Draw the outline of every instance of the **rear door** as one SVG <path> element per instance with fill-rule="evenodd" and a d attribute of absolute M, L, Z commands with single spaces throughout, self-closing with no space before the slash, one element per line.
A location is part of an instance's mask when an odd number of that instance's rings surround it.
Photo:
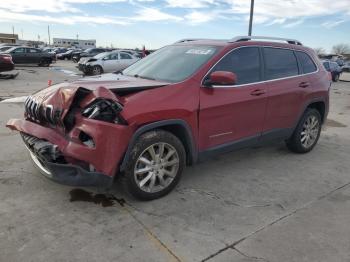
<path fill-rule="evenodd" d="M 41 54 L 40 50 L 33 48 L 27 48 L 27 59 L 28 63 L 33 63 L 37 64 L 39 63 L 41 58 Z"/>
<path fill-rule="evenodd" d="M 263 47 L 264 63 L 264 77 L 267 82 L 269 95 L 267 105 L 266 118 L 263 130 L 264 134 L 276 135 L 275 139 L 279 136 L 287 136 L 294 127 L 300 115 L 300 111 L 303 104 L 304 94 L 306 93 L 306 89 L 310 88 L 310 82 L 307 75 L 303 75 L 299 70 L 296 54 L 293 50 L 273 47 Z"/>
<path fill-rule="evenodd" d="M 123 69 L 134 63 L 136 61 L 131 55 L 124 52 L 120 52 L 120 60 L 121 68 L 119 69 Z"/>
<path fill-rule="evenodd" d="M 262 78 L 261 56 L 259 47 L 242 47 L 233 50 L 224 57 L 210 72 L 221 71 L 227 71 L 235 73 L 237 77 L 237 84 L 230 86 L 222 86 L 202 87 L 200 91 L 199 133 L 199 150 L 202 151 L 219 146 L 223 146 L 228 145 L 233 142 L 246 140 L 250 142 L 256 141 L 260 136 L 263 126 L 267 100 L 267 87 L 266 83 L 261 82 Z"/>

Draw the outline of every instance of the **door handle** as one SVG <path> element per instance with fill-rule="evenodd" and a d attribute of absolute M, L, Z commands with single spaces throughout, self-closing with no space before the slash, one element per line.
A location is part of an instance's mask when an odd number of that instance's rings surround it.
<path fill-rule="evenodd" d="M 257 89 L 253 91 L 250 93 L 250 94 L 254 96 L 258 96 L 262 95 L 266 93 L 266 90 L 261 89 Z"/>
<path fill-rule="evenodd" d="M 304 88 L 308 87 L 311 85 L 307 82 L 301 82 L 300 84 L 299 82 L 299 87 Z"/>

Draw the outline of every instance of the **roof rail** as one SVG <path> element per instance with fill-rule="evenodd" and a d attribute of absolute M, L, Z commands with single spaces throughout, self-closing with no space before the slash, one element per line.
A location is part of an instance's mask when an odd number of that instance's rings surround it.
<path fill-rule="evenodd" d="M 247 41 L 252 40 L 272 40 L 286 42 L 290 44 L 301 45 L 303 44 L 299 41 L 294 39 L 281 38 L 275 37 L 257 36 L 237 36 L 228 41 L 228 42 L 232 43 L 233 42 Z"/>
<path fill-rule="evenodd" d="M 175 44 L 178 43 L 188 42 L 200 40 L 205 40 L 207 39 L 202 39 L 196 38 L 198 39 L 194 38 L 191 38 L 193 39 L 189 38 L 187 39 L 182 39 L 178 41 L 175 42 Z"/>

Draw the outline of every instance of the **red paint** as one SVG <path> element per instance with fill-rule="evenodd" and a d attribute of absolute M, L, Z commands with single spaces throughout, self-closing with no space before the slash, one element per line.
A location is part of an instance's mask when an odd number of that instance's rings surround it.
<path fill-rule="evenodd" d="M 247 42 L 229 43 L 214 41 L 210 42 L 206 41 L 206 45 L 210 44 L 222 47 L 220 51 L 205 65 L 190 78 L 180 83 L 172 84 L 124 76 L 110 75 L 111 79 L 93 78 L 53 86 L 43 90 L 33 96 L 43 104 L 63 109 L 60 124 L 56 129 L 26 120 L 11 119 L 6 126 L 12 129 L 27 133 L 57 145 L 67 159 L 73 159 L 90 163 L 99 171 L 109 176 L 114 176 L 117 172 L 131 138 L 135 131 L 143 125 L 162 120 L 171 119 L 181 119 L 187 122 L 191 130 L 197 150 L 202 151 L 214 146 L 257 135 L 263 132 L 281 128 L 291 128 L 295 125 L 306 106 L 314 99 L 323 98 L 328 112 L 328 99 L 329 83 L 328 74 L 319 62 L 313 51 L 302 46 L 276 43 L 256 42 Z M 207 88 L 202 85 L 202 80 L 213 65 L 229 51 L 238 47 L 253 45 L 279 47 L 305 51 L 313 57 L 319 69 L 317 73 L 286 79 L 250 84 L 237 88 Z M 115 124 L 84 118 L 79 111 L 75 114 L 76 124 L 68 133 L 63 126 L 63 120 L 72 105 L 73 99 L 80 86 L 92 91 L 78 104 L 82 109 L 98 97 L 102 97 L 117 101 L 123 105 L 122 118 L 127 121 L 127 125 Z M 96 148 L 89 148 L 81 143 L 78 138 L 79 131 L 83 131 L 92 137 L 95 143 Z M 138 86 L 155 86 L 162 85 L 163 87 L 150 89 L 121 95 L 122 89 Z M 217 78 L 235 81 L 235 76 L 222 72 Z M 302 82 L 311 83 L 307 88 L 299 87 Z"/>

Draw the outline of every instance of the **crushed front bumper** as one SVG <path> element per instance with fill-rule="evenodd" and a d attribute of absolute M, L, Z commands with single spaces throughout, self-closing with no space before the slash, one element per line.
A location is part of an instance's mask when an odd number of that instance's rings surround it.
<path fill-rule="evenodd" d="M 23 137 L 26 146 L 30 151 L 32 159 L 41 172 L 53 180 L 63 184 L 75 186 L 106 186 L 112 184 L 114 176 L 118 173 L 119 165 L 127 148 L 127 144 L 131 136 L 131 130 L 125 126 L 113 124 L 85 118 L 77 118 L 75 127 L 68 134 L 61 134 L 56 130 L 27 120 L 17 119 L 8 120 L 7 127 L 13 130 L 19 131 Z M 79 133 L 83 132 L 90 135 L 94 142 L 94 146 L 91 147 L 79 142 Z"/>
<path fill-rule="evenodd" d="M 60 154 L 57 148 L 57 146 L 49 142 L 37 138 L 24 133 L 21 133 L 22 138 L 30 154 L 32 161 L 42 174 L 58 183 L 73 186 L 79 186 L 110 187 L 113 182 L 113 178 L 102 173 L 90 171 L 86 170 L 79 166 L 65 163 L 54 162 L 59 160 Z"/>

